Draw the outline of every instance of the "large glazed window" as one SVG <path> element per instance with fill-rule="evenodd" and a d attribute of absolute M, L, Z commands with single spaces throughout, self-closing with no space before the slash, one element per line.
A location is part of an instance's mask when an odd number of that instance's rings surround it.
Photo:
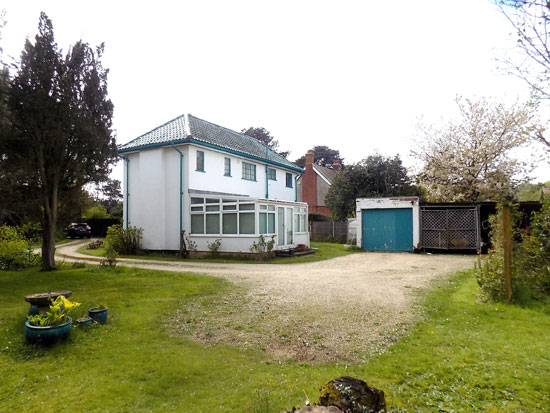
<path fill-rule="evenodd" d="M 251 235 L 256 234 L 256 207 L 255 203 L 248 200 L 241 200 L 217 198 L 204 198 L 192 197 L 190 210 L 191 214 L 191 234 L 196 235 L 233 235 L 238 234 Z"/>

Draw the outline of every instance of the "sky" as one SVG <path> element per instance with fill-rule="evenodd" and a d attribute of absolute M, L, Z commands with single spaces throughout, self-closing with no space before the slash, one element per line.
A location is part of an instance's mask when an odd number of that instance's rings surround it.
<path fill-rule="evenodd" d="M 487 97 L 508 103 L 527 99 L 530 91 L 524 82 L 499 70 L 498 59 L 513 51 L 515 39 L 509 24 L 490 0 L 452 0 L 336 1 L 260 1 L 222 0 L 133 2 L 105 1 L 1 0 L 0 9 L 4 9 L 7 24 L 2 33 L 3 54 L 18 58 L 27 38 L 33 39 L 41 10 L 52 19 L 57 43 L 65 51 L 80 38 L 94 46 L 105 42 L 103 65 L 109 69 L 108 92 L 115 106 L 114 125 L 120 145 L 186 112 L 237 131 L 251 126 L 264 127 L 279 141 L 281 150 L 290 150 L 289 160 L 296 160 L 315 145 L 326 145 L 341 152 L 345 163 L 357 162 L 376 152 L 389 156 L 400 154 L 406 167 L 419 167 L 411 155 L 418 118 L 428 123 L 444 123 L 456 114 L 456 97 L 476 98 Z M 546 159 L 532 175 L 535 181 L 550 180 L 550 163 Z M 113 172 L 113 178 L 122 179 L 122 166 L 120 162 Z M 528 150 L 519 156 L 530 157 Z"/>

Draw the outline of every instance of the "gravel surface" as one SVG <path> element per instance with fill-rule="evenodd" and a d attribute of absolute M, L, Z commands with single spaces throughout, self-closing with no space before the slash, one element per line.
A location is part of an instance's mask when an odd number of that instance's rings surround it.
<path fill-rule="evenodd" d="M 383 351 L 406 332 L 415 319 L 414 303 L 418 292 L 428 287 L 432 281 L 460 270 L 472 268 L 475 256 L 414 254 L 410 253 L 357 253 L 329 260 L 310 263 L 280 265 L 260 264 L 225 264 L 190 262 L 173 262 L 120 259 L 119 264 L 149 269 L 201 273 L 225 278 L 236 286 L 225 295 L 208 300 L 200 299 L 188 303 L 176 312 L 169 325 L 174 334 L 189 336 L 206 345 L 226 343 L 243 347 L 257 347 L 269 353 L 275 360 L 294 359 L 314 363 L 333 361 L 354 362 Z M 75 252 L 83 243 L 78 241 L 59 246 L 57 253 L 67 261 L 78 260 L 92 262 L 91 257 Z"/>

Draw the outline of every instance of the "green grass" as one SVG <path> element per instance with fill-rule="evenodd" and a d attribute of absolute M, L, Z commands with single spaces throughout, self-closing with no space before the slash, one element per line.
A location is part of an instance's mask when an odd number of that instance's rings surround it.
<path fill-rule="evenodd" d="M 438 286 L 422 300 L 426 314 L 409 335 L 386 353 L 354 366 L 335 364 L 314 367 L 296 362 L 271 363 L 265 355 L 255 350 L 242 350 L 227 346 L 204 348 L 185 339 L 168 335 L 164 321 L 188 299 L 225 294 L 235 287 L 220 279 L 196 275 L 122 268 L 111 270 L 98 267 L 89 267 L 45 273 L 34 270 L 0 273 L 0 411 L 159 411 L 214 412 L 279 411 L 303 404 L 306 393 L 313 402 L 322 384 L 340 375 L 356 376 L 385 391 L 389 408 L 395 411 L 505 411 L 516 412 L 546 411 L 550 403 L 550 306 L 546 304 L 524 308 L 502 304 L 476 303 L 477 286 L 471 273 L 463 273 Z M 70 340 L 47 350 L 23 344 L 23 324 L 28 306 L 22 298 L 26 294 L 57 289 L 71 289 L 74 300 L 82 302 L 82 311 L 101 301 L 109 306 L 109 324 L 85 330 L 75 329 Z"/>
<path fill-rule="evenodd" d="M 218 258 L 213 258 L 206 256 L 182 260 L 173 254 L 163 253 L 150 253 L 139 255 L 121 255 L 120 258 L 128 258 L 146 260 L 181 261 L 219 263 L 251 263 L 256 264 L 260 263 L 275 264 L 286 264 L 315 262 L 338 257 L 362 251 L 358 249 L 346 249 L 343 244 L 316 242 L 312 242 L 311 247 L 316 249 L 315 253 L 307 256 L 289 257 L 278 257 L 268 261 L 257 261 L 251 257 L 235 256 L 222 256 Z M 89 249 L 84 245 L 78 249 L 78 252 L 84 254 L 96 257 L 105 257 L 105 251 L 103 247 L 93 250 Z"/>

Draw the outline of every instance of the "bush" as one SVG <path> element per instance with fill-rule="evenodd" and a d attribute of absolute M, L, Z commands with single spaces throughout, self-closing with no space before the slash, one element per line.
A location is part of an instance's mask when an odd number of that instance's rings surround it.
<path fill-rule="evenodd" d="M 274 247 L 275 243 L 274 236 L 271 237 L 271 240 L 266 242 L 264 236 L 260 234 L 258 242 L 253 242 L 252 246 L 250 247 L 250 251 L 257 254 L 261 260 L 268 260 L 272 255 L 272 251 Z"/>
<path fill-rule="evenodd" d="M 141 242 L 143 230 L 142 228 L 132 227 L 125 229 L 120 225 L 114 225 L 109 227 L 107 231 L 106 243 L 110 245 L 116 253 L 120 254 L 135 255 L 139 253 L 141 248 Z"/>
<path fill-rule="evenodd" d="M 0 226 L 0 270 L 15 270 L 38 264 L 38 256 L 32 253 L 29 242 L 25 240 L 24 236 L 16 228 L 7 226 Z"/>
<path fill-rule="evenodd" d="M 546 201 L 540 211 L 533 214 L 530 231 L 521 235 L 516 226 L 518 219 L 516 208 L 512 207 L 513 239 L 522 241 L 514 243 L 512 254 L 512 289 L 514 301 L 523 301 L 527 298 L 539 299 L 550 295 L 550 202 Z M 475 266 L 475 273 L 480 289 L 480 298 L 484 300 L 491 299 L 497 301 L 505 300 L 504 273 L 504 260 L 502 230 L 502 210 L 499 206 L 498 214 L 491 217 L 491 239 L 493 247 L 485 258 L 479 258 Z"/>
<path fill-rule="evenodd" d="M 210 252 L 210 256 L 214 258 L 219 256 L 219 250 L 221 246 L 221 239 L 217 239 L 211 243 L 209 242 L 207 242 L 207 246 Z"/>

